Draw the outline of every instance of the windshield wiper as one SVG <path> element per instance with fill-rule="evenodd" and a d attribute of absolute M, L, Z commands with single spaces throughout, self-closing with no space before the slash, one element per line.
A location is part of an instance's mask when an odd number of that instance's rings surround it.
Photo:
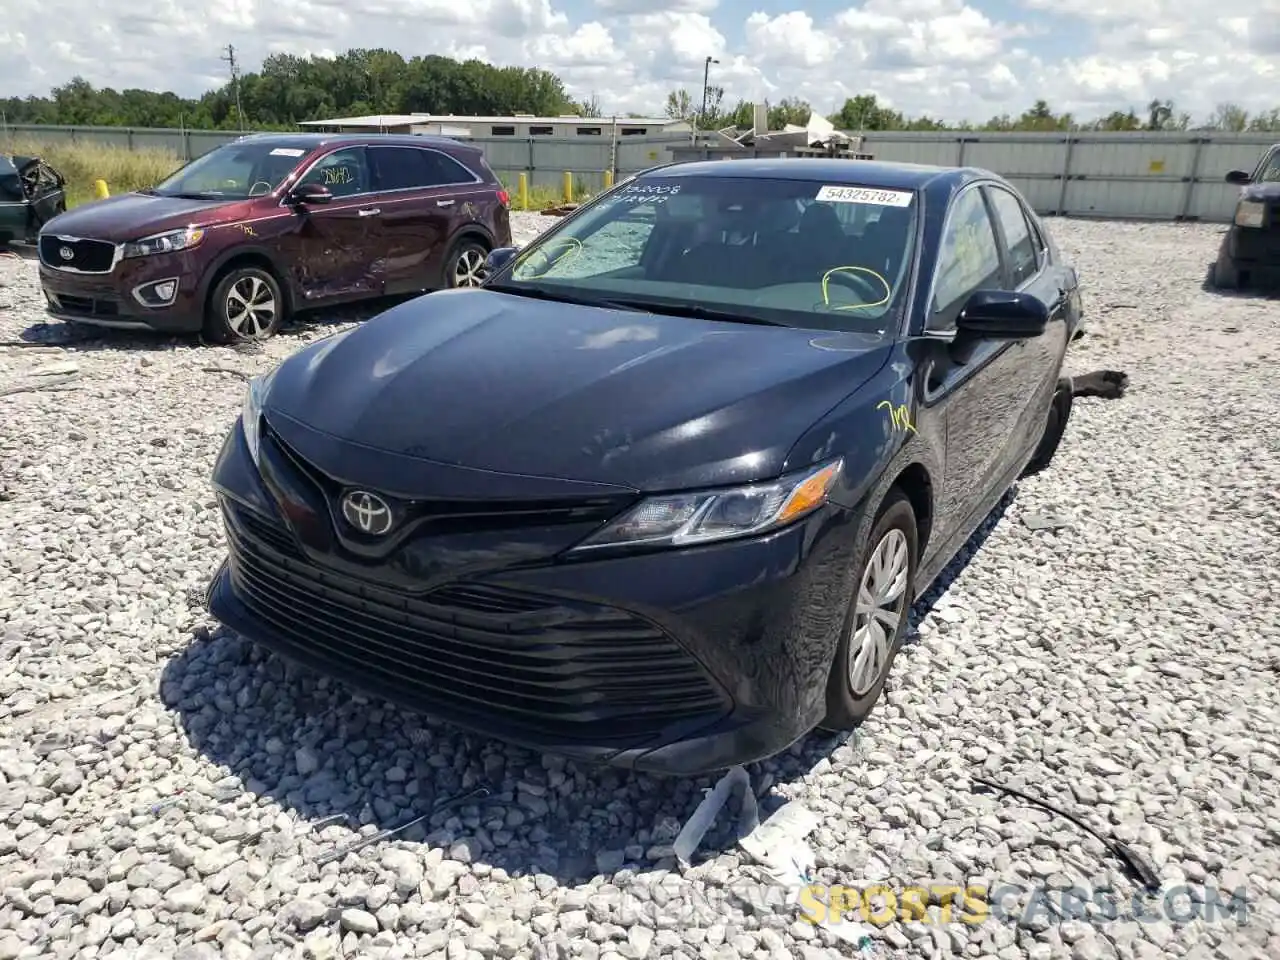
<path fill-rule="evenodd" d="M 723 310 L 712 309 L 693 304 L 683 303 L 669 304 L 633 299 L 609 300 L 609 305 L 667 315 L 745 324 L 775 326 L 787 326 L 787 324 L 752 315 Z"/>
<path fill-rule="evenodd" d="M 637 310 L 642 308 L 629 305 L 620 301 L 583 297 L 542 288 L 517 285 L 495 284 L 485 284 L 483 289 L 554 302 L 560 302 L 583 306 L 602 307 L 627 310 Z"/>

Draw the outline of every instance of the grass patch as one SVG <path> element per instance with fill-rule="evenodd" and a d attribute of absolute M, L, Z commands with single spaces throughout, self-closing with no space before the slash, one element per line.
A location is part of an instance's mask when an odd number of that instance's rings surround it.
<path fill-rule="evenodd" d="M 67 178 L 67 204 L 69 208 L 94 199 L 94 182 L 99 179 L 105 180 L 111 195 L 126 193 L 155 185 L 179 167 L 183 162 L 179 156 L 168 151 L 153 149 L 130 150 L 124 147 L 87 141 L 56 141 L 40 142 L 17 138 L 0 144 L 0 151 L 11 154 L 41 157 Z M 538 211 L 563 204 L 564 199 L 559 189 L 536 185 L 529 190 L 529 210 Z M 503 176 L 502 180 L 511 195 L 513 209 L 520 210 L 516 178 Z M 589 197 L 586 183 L 579 179 L 574 182 L 574 200 L 581 203 Z"/>
<path fill-rule="evenodd" d="M 15 139 L 0 146 L 6 153 L 41 157 L 67 179 L 67 206 L 71 207 L 94 199 L 94 182 L 99 179 L 105 180 L 112 194 L 125 193 L 155 185 L 183 164 L 180 157 L 167 151 L 152 149 L 131 150 L 120 146 L 82 141 L 44 142 Z"/>
<path fill-rule="evenodd" d="M 542 185 L 532 185 L 529 189 L 529 211 L 537 211 L 560 206 L 566 202 L 561 188 Z M 524 209 L 521 205 L 518 188 L 518 176 L 501 174 L 499 178 L 510 195 L 512 211 L 520 211 Z M 581 203 L 591 198 L 587 185 L 581 178 L 575 178 L 573 186 L 573 202 Z"/>

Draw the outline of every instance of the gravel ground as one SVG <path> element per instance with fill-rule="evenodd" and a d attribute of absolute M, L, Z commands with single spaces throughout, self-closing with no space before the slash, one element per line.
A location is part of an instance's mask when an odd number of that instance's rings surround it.
<path fill-rule="evenodd" d="M 224 547 L 207 474 L 242 401 L 243 376 L 263 372 L 307 341 L 352 323 L 350 316 L 294 328 L 255 352 L 119 336 L 60 348 L 0 347 L 0 384 L 49 362 L 75 361 L 83 375 L 67 387 L 0 398 L 0 957 L 333 957 L 762 958 L 848 956 L 852 948 L 769 905 L 741 901 L 758 883 L 720 825 L 703 847 L 714 855 L 681 872 L 670 857 L 670 840 L 709 784 L 594 771 L 467 736 L 294 672 L 218 628 L 198 604 Z M 811 739 L 751 772 L 763 805 L 798 797 L 822 820 L 811 838 L 819 880 L 834 883 L 952 881 L 1117 889 L 1126 912 L 1134 887 L 1095 839 L 1019 801 L 977 791 L 970 776 L 980 772 L 1071 806 L 1148 854 L 1167 886 L 1204 898 L 1206 888 L 1247 889 L 1248 917 L 1171 922 L 1149 904 L 1146 921 L 1064 922 L 1044 908 L 979 925 L 896 923 L 872 930 L 874 956 L 1058 957 L 1280 956 L 1280 744 L 1277 507 L 1280 326 L 1275 302 L 1201 291 L 1218 227 L 1051 221 L 1051 230 L 1085 276 L 1090 335 L 1073 349 L 1073 370 L 1126 369 L 1132 386 L 1121 401 L 1080 400 L 1053 469 L 1020 485 L 978 552 L 920 618 L 882 707 L 852 739 Z M 34 263 L 0 257 L 0 340 L 64 338 L 61 325 L 44 326 Z M 495 802 L 438 816 L 425 827 L 321 867 L 321 852 L 412 815 L 423 793 L 445 796 L 483 780 L 496 786 Z M 1025 521 L 1042 512 L 1064 513 L 1069 527 L 1035 531 Z M 520 236 L 554 221 L 519 215 Z M 1197 912 L 1184 896 L 1173 904 L 1176 918 Z"/>

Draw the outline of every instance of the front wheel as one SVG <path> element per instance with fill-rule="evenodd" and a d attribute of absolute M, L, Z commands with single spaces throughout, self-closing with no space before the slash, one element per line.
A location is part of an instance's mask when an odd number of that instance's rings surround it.
<path fill-rule="evenodd" d="M 456 244 L 446 261 L 444 282 L 448 288 L 477 287 L 482 285 L 487 274 L 486 263 L 489 249 L 476 239 L 463 239 Z"/>
<path fill-rule="evenodd" d="M 253 266 L 232 268 L 218 283 L 210 296 L 205 323 L 206 337 L 217 343 L 265 340 L 274 335 L 284 323 L 285 303 L 279 283 L 269 271 Z"/>
<path fill-rule="evenodd" d="M 851 597 L 827 686 L 827 714 L 820 726 L 829 730 L 846 730 L 864 721 L 878 701 L 906 631 L 918 559 L 918 536 L 915 514 L 907 497 L 896 488 L 881 507 L 860 556 Z"/>

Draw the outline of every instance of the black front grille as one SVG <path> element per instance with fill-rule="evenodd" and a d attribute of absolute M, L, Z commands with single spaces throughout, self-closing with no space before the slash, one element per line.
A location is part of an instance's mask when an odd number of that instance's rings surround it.
<path fill-rule="evenodd" d="M 80 272 L 101 273 L 110 272 L 114 263 L 115 245 L 109 242 L 89 239 L 61 239 L 55 236 L 48 235 L 40 237 L 39 252 L 41 260 L 47 265 L 56 268 L 69 268 Z M 65 252 L 70 252 L 70 257 L 66 256 Z"/>
<path fill-rule="evenodd" d="M 492 530 L 517 530 L 524 527 L 558 524 L 601 524 L 615 517 L 636 499 L 632 494 L 585 498 L 502 501 L 481 501 L 462 499 L 427 499 L 415 501 L 395 501 L 398 518 L 397 534 L 390 542 L 398 542 L 401 536 L 435 536 L 453 533 L 479 533 Z M 340 499 L 348 487 L 305 458 L 282 438 L 270 425 L 265 424 L 262 433 L 262 443 L 278 451 L 299 480 L 304 480 L 328 502 L 335 520 L 341 516 Z M 348 538 L 352 532 L 344 523 L 336 531 Z"/>
<path fill-rule="evenodd" d="M 454 584 L 419 598 L 310 564 L 288 532 L 261 515 L 229 504 L 224 508 L 230 551 L 231 580 L 237 597 L 268 630 L 282 651 L 389 699 L 456 718 L 494 732 L 513 731 L 548 741 L 625 745 L 652 737 L 674 724 L 715 719 L 726 707 L 716 686 L 677 642 L 651 623 L 619 609 L 481 584 Z"/>
<path fill-rule="evenodd" d="M 114 318 L 119 316 L 119 302 L 112 298 L 91 297 L 56 293 L 51 296 L 51 302 L 59 313 L 79 316 L 104 318 Z"/>

